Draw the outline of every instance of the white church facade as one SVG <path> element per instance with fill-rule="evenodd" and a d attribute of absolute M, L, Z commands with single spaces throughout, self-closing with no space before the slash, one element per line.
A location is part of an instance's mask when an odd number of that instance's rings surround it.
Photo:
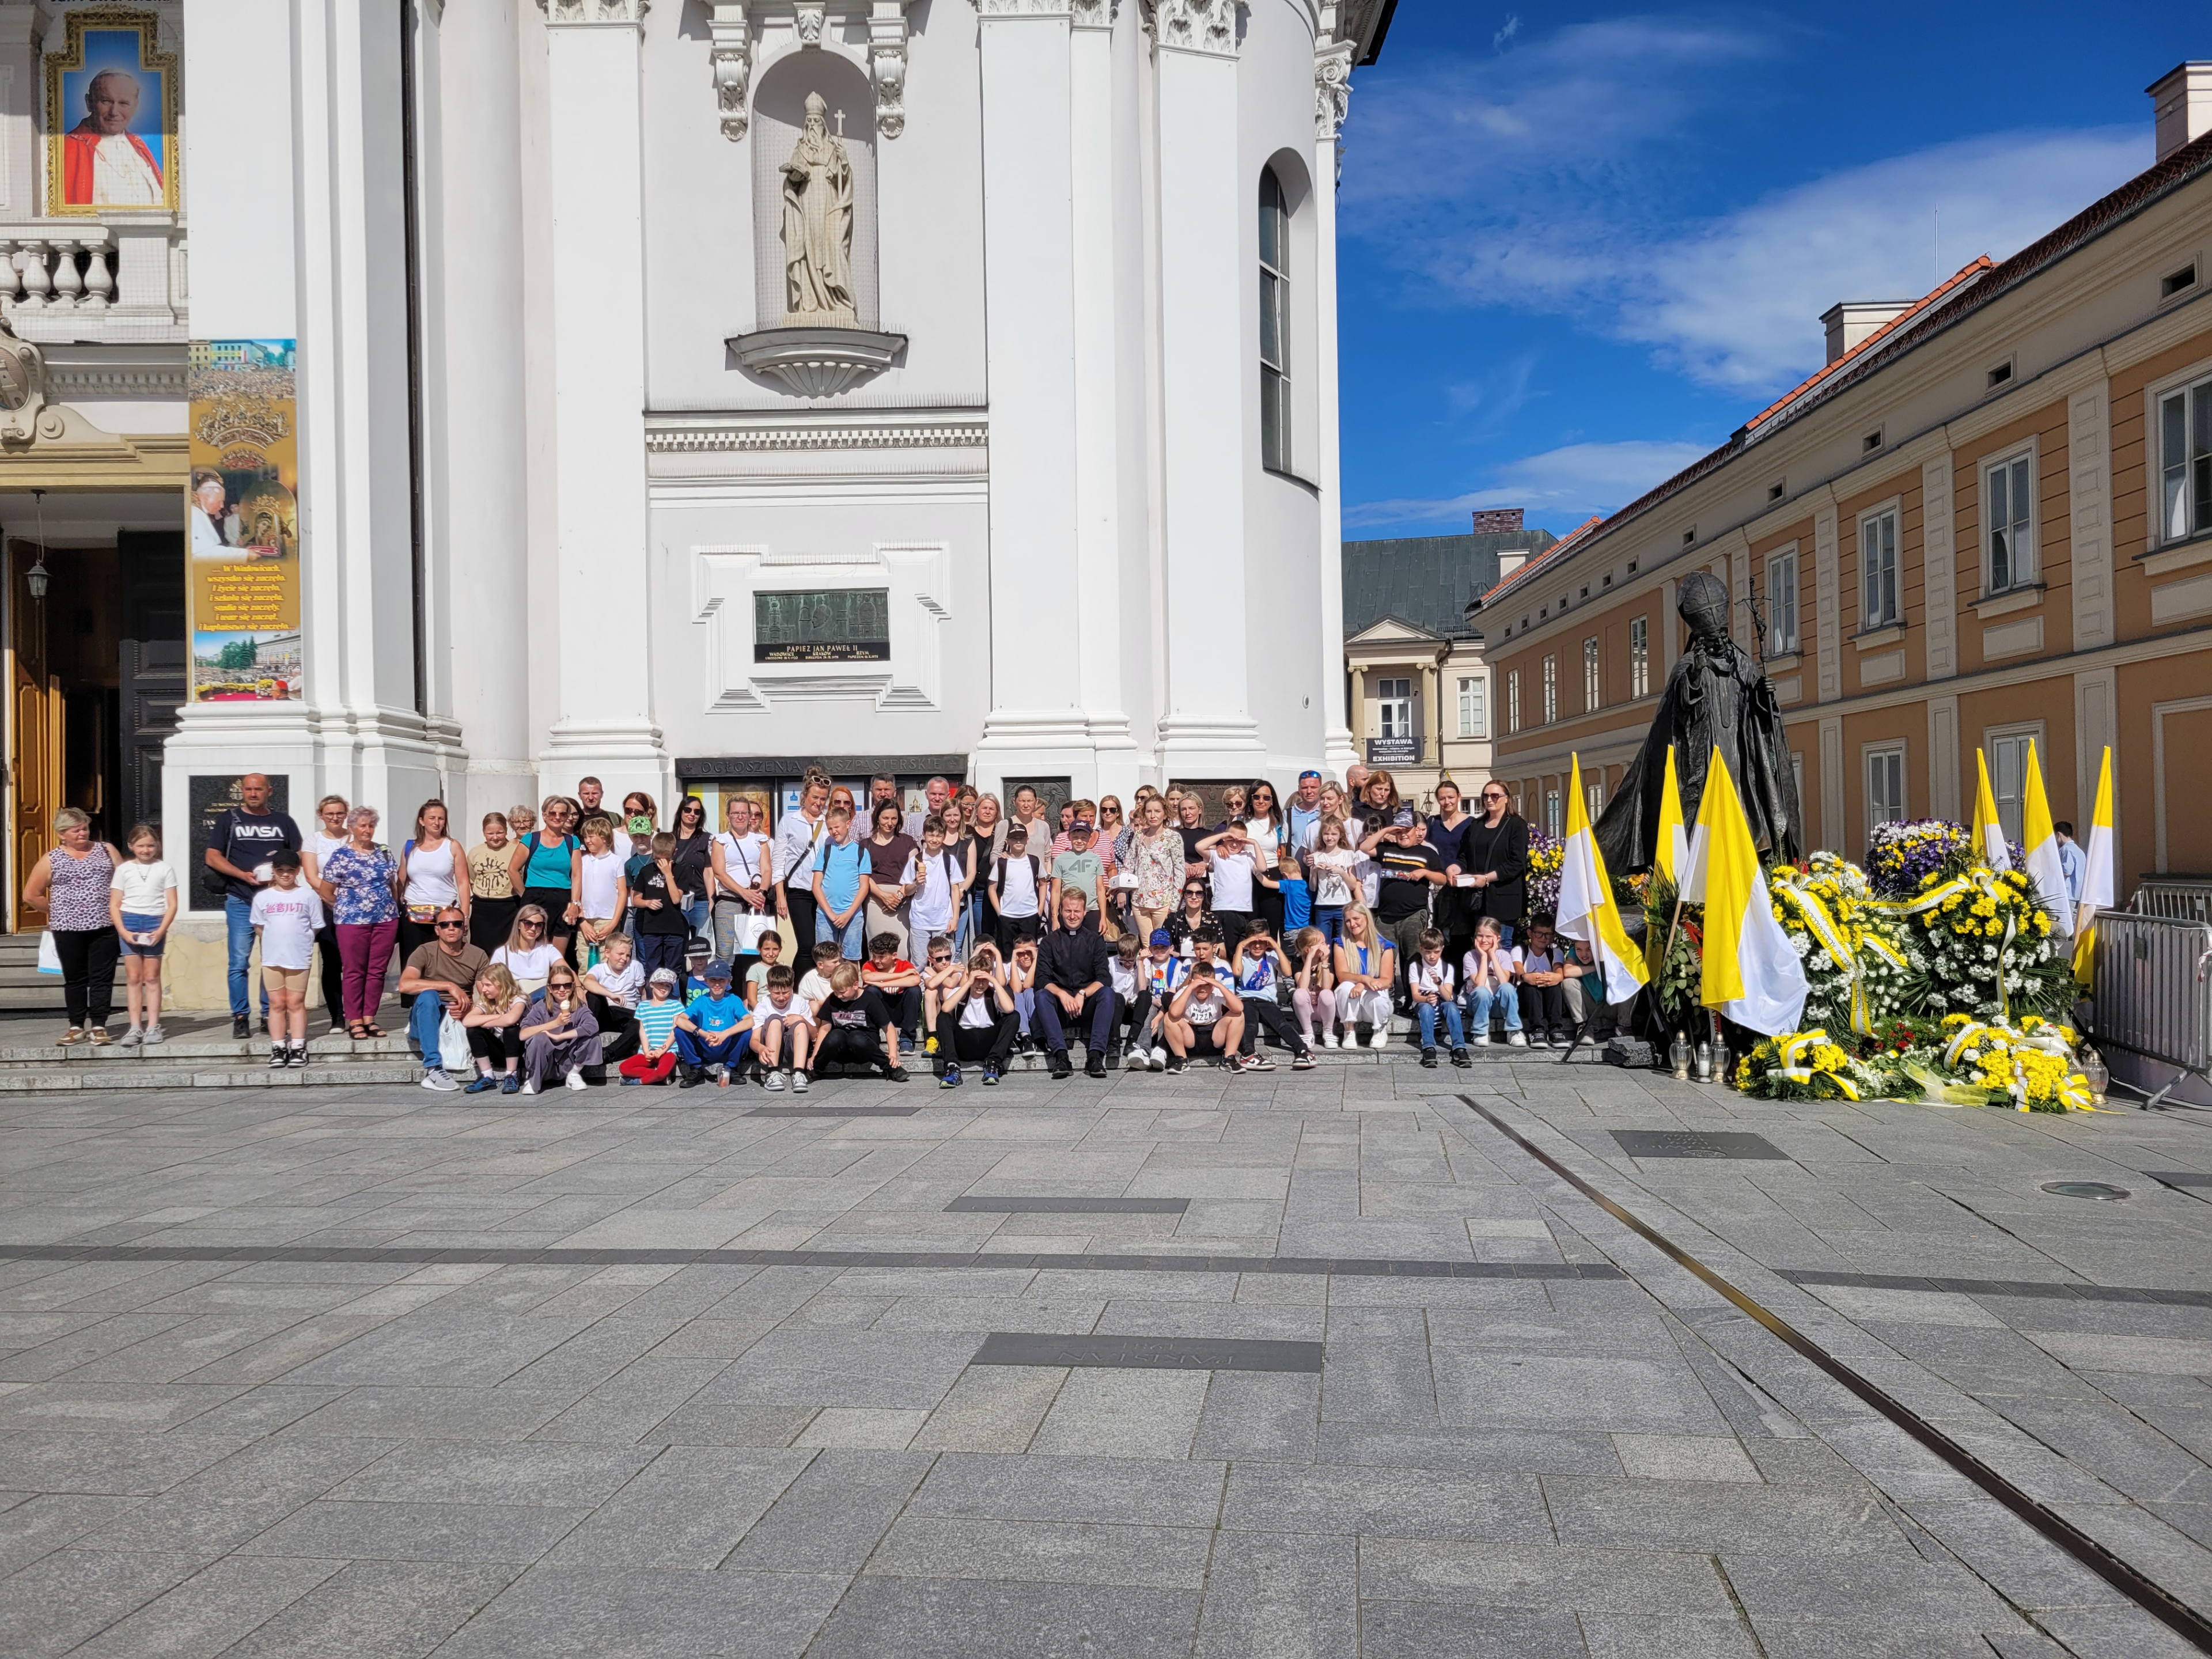
<path fill-rule="evenodd" d="M 247 343 L 295 343 L 297 617 L 214 666 L 197 643 L 146 799 L 179 827 L 219 781 L 268 771 L 301 819 L 325 793 L 378 805 L 399 835 L 422 799 L 443 795 L 460 822 L 599 776 L 611 796 L 787 786 L 811 761 L 1089 795 L 1167 780 L 1231 780 L 1349 763 L 1340 648 L 1334 192 L 1352 70 L 1379 50 L 1392 0 L 160 0 L 142 8 L 177 65 L 166 236 L 177 268 L 162 340 L 63 340 L 48 307 L 49 394 L 86 444 L 128 431 L 147 471 L 126 496 L 66 482 L 59 449 L 0 443 L 0 487 L 43 480 L 37 537 L 52 548 L 183 521 L 187 446 L 229 441 L 185 399 L 186 359 L 222 368 Z M 65 40 L 69 6 L 0 3 L 10 186 L 33 204 L 57 118 L 25 94 Z M 149 368 L 137 403 L 99 404 L 120 381 L 64 369 L 100 352 Z M 235 541 L 236 474 L 200 533 Z M 155 210 L 117 206 L 95 215 L 119 242 Z M 5 496 L 9 536 L 33 538 L 20 488 Z M 27 339 L 39 322 L 20 296 L 0 313 Z"/>

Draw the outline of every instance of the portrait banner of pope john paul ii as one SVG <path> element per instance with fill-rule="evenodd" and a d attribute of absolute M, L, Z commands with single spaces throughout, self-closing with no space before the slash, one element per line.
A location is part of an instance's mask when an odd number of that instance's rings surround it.
<path fill-rule="evenodd" d="M 174 54 L 158 51 L 157 20 L 152 13 L 97 9 L 68 14 L 64 51 L 46 56 L 47 211 L 50 216 L 89 215 L 107 209 L 176 210 L 178 205 L 176 114 L 179 81 Z"/>

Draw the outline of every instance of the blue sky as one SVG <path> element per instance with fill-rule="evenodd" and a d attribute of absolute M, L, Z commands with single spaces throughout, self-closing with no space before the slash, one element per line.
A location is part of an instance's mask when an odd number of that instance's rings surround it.
<path fill-rule="evenodd" d="M 1487 4 L 1487 0 L 1401 0 L 1380 63 L 1356 71 L 1340 196 L 1342 452 L 1347 538 L 1463 532 L 1471 507 L 1517 505 L 1555 532 L 1620 506 L 1705 451 L 1824 358 L 1819 315 L 1836 301 L 1915 296 L 1981 252 L 2005 258 L 2153 161 L 2149 82 L 2186 57 L 2212 57 L 2212 22 L 2200 6 L 2023 3 L 1996 9 L 1923 3 L 1662 11 Z"/>

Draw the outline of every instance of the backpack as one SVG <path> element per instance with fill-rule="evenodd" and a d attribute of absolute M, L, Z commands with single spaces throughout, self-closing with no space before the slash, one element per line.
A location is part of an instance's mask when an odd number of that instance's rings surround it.
<path fill-rule="evenodd" d="M 1042 873 L 1037 855 L 1025 853 L 1022 856 L 1030 866 L 1034 891 L 1041 891 Z M 1004 890 L 1005 876 L 1009 860 L 1002 854 L 995 862 L 995 876 L 994 884 L 1001 893 Z"/>

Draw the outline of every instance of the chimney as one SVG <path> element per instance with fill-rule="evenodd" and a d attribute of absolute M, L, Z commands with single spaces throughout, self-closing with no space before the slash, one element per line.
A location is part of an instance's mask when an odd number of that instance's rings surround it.
<path fill-rule="evenodd" d="M 1474 511 L 1472 515 L 1474 534 L 1500 533 L 1518 533 L 1523 529 L 1523 508 L 1510 507 Z"/>
<path fill-rule="evenodd" d="M 2212 129 L 2212 61 L 2185 61 L 2146 89 L 2154 101 L 2156 158 L 2160 161 Z"/>
<path fill-rule="evenodd" d="M 1502 583 L 1509 579 L 1525 565 L 1529 556 L 1527 549 L 1500 550 L 1497 556 L 1498 563 L 1498 581 Z M 1514 515 L 1517 518 L 1520 509 L 1513 509 Z M 1478 521 L 1484 515 L 1477 514 Z"/>
<path fill-rule="evenodd" d="M 1881 301 L 1839 302 L 1823 314 L 1820 319 L 1826 330 L 1826 362 L 1832 364 L 1853 349 L 1881 327 L 1917 302 L 1911 300 Z"/>

